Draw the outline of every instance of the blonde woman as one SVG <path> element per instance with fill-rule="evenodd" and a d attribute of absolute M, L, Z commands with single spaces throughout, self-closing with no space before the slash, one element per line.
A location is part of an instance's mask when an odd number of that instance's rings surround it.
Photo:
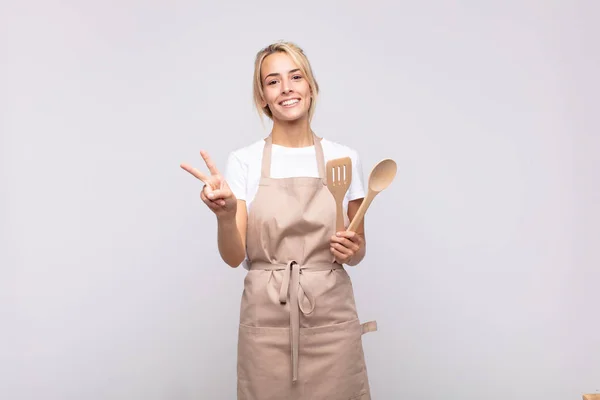
<path fill-rule="evenodd" d="M 218 245 L 221 257 L 231 267 L 244 266 L 247 270 L 241 302 L 238 347 L 238 399 L 253 400 L 350 400 L 371 399 L 362 345 L 362 333 L 377 329 L 374 322 L 360 323 L 357 315 L 352 285 L 344 265 L 358 265 L 365 255 L 364 222 L 356 232 L 335 232 L 335 202 L 325 183 L 326 160 L 349 156 L 353 163 L 353 179 L 344 201 L 346 227 L 356 213 L 364 195 L 361 165 L 357 152 L 348 147 L 318 136 L 310 129 L 319 89 L 308 60 L 302 49 L 289 42 L 277 42 L 261 50 L 256 56 L 254 78 L 254 100 L 259 111 L 273 121 L 272 130 L 267 137 L 230 153 L 224 177 L 205 151 L 200 152 L 210 173 L 205 174 L 186 164 L 181 167 L 205 183 L 200 198 L 216 214 L 218 222 Z"/>

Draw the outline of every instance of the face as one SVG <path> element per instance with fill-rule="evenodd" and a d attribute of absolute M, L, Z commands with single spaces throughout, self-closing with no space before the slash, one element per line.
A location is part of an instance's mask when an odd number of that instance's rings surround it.
<path fill-rule="evenodd" d="M 292 121 L 304 118 L 307 118 L 311 100 L 310 86 L 306 78 L 291 58 L 285 53 L 281 52 L 277 52 L 266 57 L 263 61 L 261 71 L 264 97 L 262 107 L 268 105 L 273 115 L 273 119 L 284 121 Z"/>

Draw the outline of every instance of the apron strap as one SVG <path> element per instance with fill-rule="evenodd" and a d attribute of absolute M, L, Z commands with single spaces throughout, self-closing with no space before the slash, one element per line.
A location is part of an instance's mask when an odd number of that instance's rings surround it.
<path fill-rule="evenodd" d="M 319 177 L 325 182 L 326 177 L 325 166 L 325 161 L 324 154 L 321 142 L 321 140 L 313 133 L 315 149 L 317 160 L 318 171 L 319 173 Z"/>
<path fill-rule="evenodd" d="M 271 155 L 272 151 L 272 137 L 270 134 L 265 140 L 265 144 L 263 150 L 262 162 L 261 171 L 261 176 L 265 178 L 270 178 Z"/>
<path fill-rule="evenodd" d="M 265 178 L 270 178 L 271 157 L 272 151 L 272 135 L 270 134 L 265 140 L 265 144 L 263 149 L 263 153 L 261 169 L 261 176 Z M 323 149 L 321 144 L 321 140 L 313 132 L 313 140 L 315 148 L 316 157 L 319 176 L 324 182 L 326 178 L 325 165 L 325 161 Z"/>
<path fill-rule="evenodd" d="M 361 329 L 363 336 L 365 333 L 377 331 L 377 324 L 375 320 L 371 321 L 369 321 L 361 324 Z"/>

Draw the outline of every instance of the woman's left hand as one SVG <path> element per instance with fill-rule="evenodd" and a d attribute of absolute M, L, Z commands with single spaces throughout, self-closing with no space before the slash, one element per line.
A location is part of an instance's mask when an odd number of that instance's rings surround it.
<path fill-rule="evenodd" d="M 341 264 L 348 264 L 352 258 L 364 245 L 364 241 L 361 235 L 350 231 L 338 232 L 330 238 L 330 249 L 335 258 L 336 261 Z"/>

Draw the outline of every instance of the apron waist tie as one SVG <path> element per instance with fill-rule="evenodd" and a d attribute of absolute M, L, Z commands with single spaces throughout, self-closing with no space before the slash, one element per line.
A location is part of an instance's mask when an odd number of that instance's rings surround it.
<path fill-rule="evenodd" d="M 286 264 L 275 264 L 264 262 L 252 262 L 249 269 L 256 269 L 276 271 L 281 270 L 285 271 L 281 285 L 279 299 L 280 303 L 285 304 L 289 293 L 290 307 L 290 333 L 291 349 L 292 371 L 292 381 L 297 381 L 298 373 L 298 359 L 300 323 L 300 312 L 308 316 L 314 310 L 315 304 L 314 298 L 302 288 L 300 281 L 300 276 L 301 270 L 323 271 L 339 269 L 343 269 L 343 265 L 336 263 L 313 263 L 300 266 L 296 261 L 291 261 Z M 310 310 L 305 310 L 299 299 L 300 295 L 307 297 L 310 304 Z"/>

